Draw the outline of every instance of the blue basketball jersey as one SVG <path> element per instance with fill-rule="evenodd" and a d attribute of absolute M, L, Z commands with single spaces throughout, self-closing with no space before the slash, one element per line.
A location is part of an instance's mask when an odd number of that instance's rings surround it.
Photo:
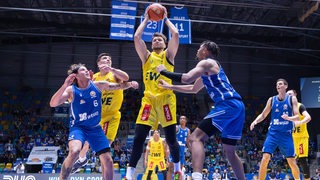
<path fill-rule="evenodd" d="M 188 130 L 190 130 L 186 127 L 185 129 L 182 129 L 180 125 L 176 126 L 178 127 L 178 130 L 176 134 L 176 138 L 179 144 L 180 148 L 183 147 L 183 149 L 185 148 L 186 144 L 187 137 L 188 135 Z"/>
<path fill-rule="evenodd" d="M 86 88 L 79 88 L 74 85 L 72 86 L 73 90 L 73 101 L 71 102 L 70 111 L 70 127 L 77 126 L 82 126 L 91 127 L 99 125 L 99 124 L 101 117 L 101 91 L 96 87 L 92 81 L 90 81 L 89 86 Z"/>
<path fill-rule="evenodd" d="M 292 132 L 293 128 L 294 130 L 294 126 L 293 122 L 286 120 L 281 117 L 283 114 L 287 114 L 288 116 L 292 116 L 293 112 L 293 111 L 290 99 L 291 101 L 291 99 L 289 95 L 286 95 L 285 99 L 281 101 L 276 98 L 279 96 L 273 96 L 272 99 L 271 122 L 270 120 L 269 132 L 271 133 L 274 132 Z"/>
<path fill-rule="evenodd" d="M 204 85 L 206 89 L 208 94 L 215 103 L 217 103 L 220 101 L 221 101 L 232 98 L 240 99 L 241 100 L 242 99 L 240 95 L 236 92 L 230 83 L 222 67 L 220 65 L 220 70 L 218 74 L 214 74 L 209 76 L 203 75 L 201 77 Z"/>
<path fill-rule="evenodd" d="M 212 118 L 212 124 L 220 131 L 223 138 L 236 139 L 236 140 L 241 139 L 243 123 L 245 119 L 245 107 L 242 101 L 241 97 L 234 89 L 230 83 L 222 67 L 219 64 L 220 68 L 219 73 L 208 76 L 204 75 L 201 76 L 204 85 L 209 95 L 214 102 L 215 106 L 204 119 Z"/>

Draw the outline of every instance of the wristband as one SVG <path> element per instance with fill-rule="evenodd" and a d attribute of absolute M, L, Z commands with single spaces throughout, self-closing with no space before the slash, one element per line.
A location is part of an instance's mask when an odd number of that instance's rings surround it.
<path fill-rule="evenodd" d="M 162 75 L 176 82 L 181 82 L 182 77 L 182 73 L 178 73 L 170 72 L 166 70 L 163 70 L 159 73 Z"/>

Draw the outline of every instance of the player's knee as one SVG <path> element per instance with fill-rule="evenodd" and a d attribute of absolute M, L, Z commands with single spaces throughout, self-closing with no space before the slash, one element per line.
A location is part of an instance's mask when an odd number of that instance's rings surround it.
<path fill-rule="evenodd" d="M 192 143 L 196 142 L 200 142 L 204 143 L 205 142 L 201 139 L 202 138 L 194 134 L 191 134 L 189 138 L 189 141 L 192 146 Z"/>
<path fill-rule="evenodd" d="M 78 158 L 79 154 L 80 154 L 81 148 L 73 147 L 71 148 L 69 148 L 69 155 L 73 158 Z"/>
<path fill-rule="evenodd" d="M 99 156 L 99 158 L 102 159 L 100 160 L 105 162 L 100 164 L 103 164 L 104 167 L 110 167 L 108 166 L 113 165 L 113 160 L 110 154 L 111 153 L 104 153 Z"/>
<path fill-rule="evenodd" d="M 264 165 L 269 163 L 270 159 L 270 154 L 264 153 L 261 161 L 261 166 L 263 164 Z"/>

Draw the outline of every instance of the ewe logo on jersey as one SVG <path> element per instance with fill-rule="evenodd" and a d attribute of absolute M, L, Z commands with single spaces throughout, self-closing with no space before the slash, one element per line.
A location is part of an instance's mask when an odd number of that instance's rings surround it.
<path fill-rule="evenodd" d="M 150 81 L 154 80 L 157 81 L 157 80 L 160 76 L 161 75 L 155 72 L 147 72 L 146 75 L 146 80 L 152 80 Z"/>

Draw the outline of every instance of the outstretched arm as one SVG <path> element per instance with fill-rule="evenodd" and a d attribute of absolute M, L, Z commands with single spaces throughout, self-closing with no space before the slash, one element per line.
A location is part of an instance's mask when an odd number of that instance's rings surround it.
<path fill-rule="evenodd" d="M 252 122 L 250 126 L 250 130 L 253 130 L 255 126 L 256 125 L 264 120 L 267 116 L 271 110 L 271 107 L 272 97 L 270 97 L 267 102 L 265 107 L 261 114 L 258 115 L 256 119 Z"/>
<path fill-rule="evenodd" d="M 134 43 L 136 51 L 137 52 L 139 57 L 142 62 L 142 64 L 144 64 L 148 57 L 150 53 L 147 48 L 146 44 L 145 43 L 142 39 L 142 35 L 145 28 L 149 20 L 148 14 L 146 13 L 145 12 L 145 18 L 141 23 L 137 29 L 134 35 Z M 147 12 L 149 7 L 146 10 L 146 12 Z"/>
<path fill-rule="evenodd" d="M 124 89 L 124 90 L 133 87 L 131 88 L 137 89 L 139 88 L 139 84 L 135 81 L 119 83 L 113 83 L 106 81 L 97 81 L 93 82 L 95 83 L 97 87 L 101 90 L 113 90 Z"/>
<path fill-rule="evenodd" d="M 164 88 L 169 89 L 180 92 L 185 93 L 190 93 L 195 94 L 199 92 L 204 86 L 202 82 L 201 78 L 200 78 L 196 80 L 194 84 L 190 85 L 172 85 L 161 79 L 159 81 L 160 84 L 158 85 Z"/>
<path fill-rule="evenodd" d="M 202 60 L 197 64 L 195 68 L 191 69 L 189 72 L 185 73 L 180 73 L 170 72 L 166 70 L 165 66 L 161 64 L 162 65 L 157 66 L 156 70 L 162 75 L 163 75 L 176 82 L 180 82 L 184 83 L 189 84 L 193 82 L 198 79 L 201 75 L 206 73 L 209 75 L 218 73 L 220 69 L 219 65 L 217 64 L 215 60 Z"/>
<path fill-rule="evenodd" d="M 178 30 L 175 26 L 167 17 L 167 10 L 165 9 L 164 19 L 167 26 L 172 36 L 169 42 L 168 41 L 167 53 L 167 57 L 172 64 L 174 64 L 174 60 L 177 52 L 178 51 L 179 43 L 179 34 Z"/>

